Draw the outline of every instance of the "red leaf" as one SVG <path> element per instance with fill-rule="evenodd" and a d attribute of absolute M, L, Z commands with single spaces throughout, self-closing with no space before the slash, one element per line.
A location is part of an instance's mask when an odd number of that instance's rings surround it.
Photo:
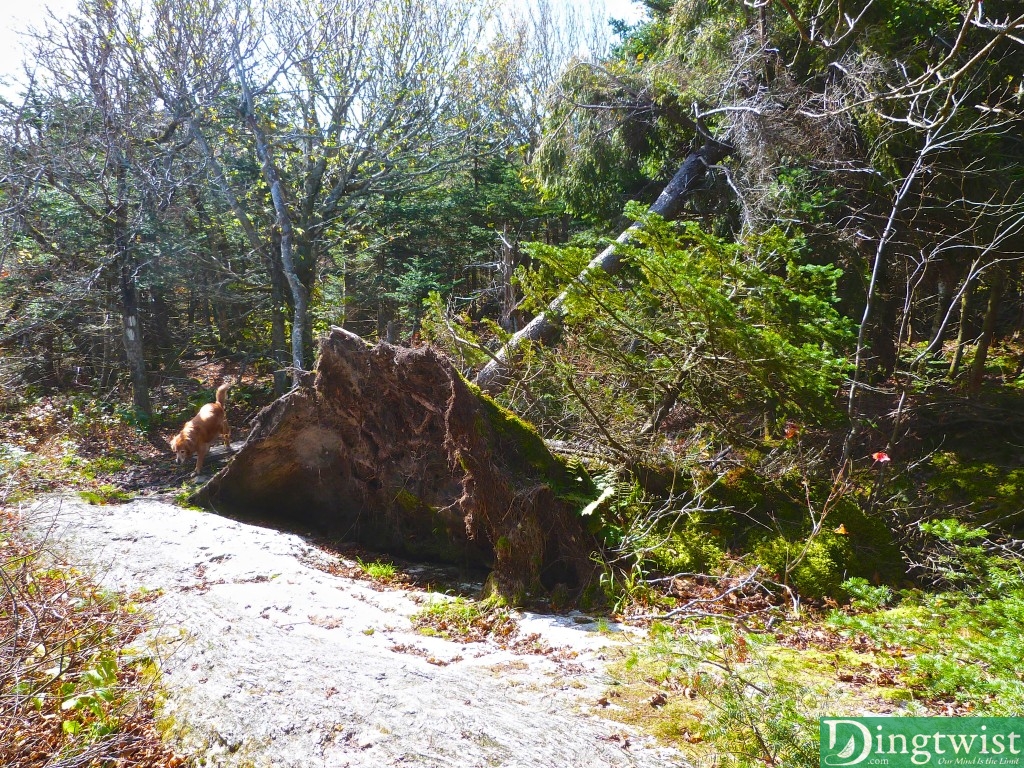
<path fill-rule="evenodd" d="M 877 462 L 884 463 L 891 461 L 890 455 L 883 451 L 879 451 L 872 454 L 872 458 Z"/>

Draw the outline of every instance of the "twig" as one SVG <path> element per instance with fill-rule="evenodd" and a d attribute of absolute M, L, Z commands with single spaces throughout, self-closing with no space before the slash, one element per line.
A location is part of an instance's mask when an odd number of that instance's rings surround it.
<path fill-rule="evenodd" d="M 757 614 L 763 611 L 754 611 L 736 616 L 729 616 L 690 610 L 693 605 L 716 603 L 729 595 L 744 588 L 754 581 L 761 571 L 762 566 L 758 565 L 742 580 L 712 598 L 693 598 L 683 605 L 663 614 L 644 614 L 632 617 L 636 619 L 664 620 L 677 617 L 682 614 L 697 616 L 721 618 L 737 621 L 746 629 L 750 630 L 741 619 Z"/>

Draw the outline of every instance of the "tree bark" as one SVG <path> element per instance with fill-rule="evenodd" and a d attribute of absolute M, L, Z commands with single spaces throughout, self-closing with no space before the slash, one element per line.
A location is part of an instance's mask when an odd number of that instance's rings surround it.
<path fill-rule="evenodd" d="M 970 321 L 971 304 L 974 288 L 974 282 L 969 271 L 967 277 L 968 283 L 963 290 L 960 302 L 960 314 L 957 338 L 953 356 L 950 366 L 948 376 L 952 379 L 958 375 L 964 348 L 966 344 L 966 336 Z"/>
<path fill-rule="evenodd" d="M 118 164 L 116 171 L 116 185 L 117 203 L 114 211 L 113 236 L 116 260 L 119 270 L 119 281 L 123 339 L 132 386 L 133 406 L 136 412 L 147 416 L 151 414 L 138 294 L 136 271 L 137 267 L 131 255 L 128 227 L 127 179 L 127 162 L 121 153 L 117 152 L 114 159 Z"/>
<path fill-rule="evenodd" d="M 277 264 L 270 256 L 266 256 L 265 261 L 271 285 L 271 299 L 272 303 L 271 316 L 271 353 L 276 365 L 274 373 L 274 391 L 277 396 L 283 395 L 288 389 L 288 377 L 287 373 L 288 359 L 285 308 L 286 302 L 286 287 L 284 278 Z"/>
<path fill-rule="evenodd" d="M 921 361 L 921 366 L 925 365 L 926 357 L 941 358 L 943 344 L 948 326 L 947 319 L 950 309 L 950 282 L 942 276 L 937 282 L 936 291 L 936 305 L 929 331 L 930 341 L 928 346 L 924 352 Z"/>
<path fill-rule="evenodd" d="M 1005 285 L 1005 274 L 1001 266 L 997 266 L 993 271 L 992 284 L 990 291 L 981 335 L 979 339 L 971 369 L 968 387 L 969 394 L 974 397 L 980 392 L 984 377 L 985 364 L 990 346 L 995 334 L 996 323 Z"/>
<path fill-rule="evenodd" d="M 493 394 L 501 391 L 509 381 L 509 369 L 524 344 L 530 342 L 550 344 L 559 332 L 558 320 L 566 301 L 575 289 L 574 284 L 566 288 L 549 306 L 509 340 L 477 375 L 475 382 L 485 392 Z M 729 154 L 731 147 L 722 143 L 709 140 L 700 149 L 688 156 L 673 178 L 648 210 L 668 220 L 678 217 L 684 202 L 703 180 L 708 166 L 717 163 Z M 617 238 L 616 242 L 597 255 L 578 278 L 577 282 L 586 282 L 588 272 L 600 270 L 613 275 L 619 270 L 621 258 L 619 246 L 628 243 L 641 225 L 634 223 Z"/>

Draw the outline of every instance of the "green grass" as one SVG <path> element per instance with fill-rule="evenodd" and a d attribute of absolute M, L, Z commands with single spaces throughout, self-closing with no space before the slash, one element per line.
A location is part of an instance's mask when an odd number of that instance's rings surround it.
<path fill-rule="evenodd" d="M 380 561 L 367 562 L 357 558 L 357 564 L 362 571 L 373 580 L 388 583 L 394 581 L 398 575 L 398 568 L 394 564 Z"/>
<path fill-rule="evenodd" d="M 517 632 L 517 625 L 508 608 L 500 601 L 491 600 L 483 601 L 474 601 L 459 597 L 452 599 L 438 597 L 432 600 L 421 610 L 411 617 L 412 623 L 422 634 L 441 637 L 452 640 L 479 641 L 488 637 L 509 638 Z"/>
<path fill-rule="evenodd" d="M 81 498 L 91 504 L 101 505 L 126 503 L 133 498 L 132 494 L 112 485 L 106 484 L 89 489 L 81 490 L 78 493 Z"/>

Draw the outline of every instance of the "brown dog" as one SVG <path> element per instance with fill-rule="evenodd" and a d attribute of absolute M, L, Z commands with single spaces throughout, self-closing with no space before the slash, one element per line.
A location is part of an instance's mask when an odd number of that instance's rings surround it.
<path fill-rule="evenodd" d="M 216 402 L 204 405 L 196 416 L 187 422 L 179 433 L 172 438 L 170 445 L 176 456 L 176 463 L 182 463 L 194 454 L 198 457 L 194 475 L 201 473 L 203 462 L 211 444 L 221 434 L 226 446 L 230 446 L 230 427 L 227 421 L 225 408 L 227 391 L 231 385 L 225 382 L 216 391 Z"/>

